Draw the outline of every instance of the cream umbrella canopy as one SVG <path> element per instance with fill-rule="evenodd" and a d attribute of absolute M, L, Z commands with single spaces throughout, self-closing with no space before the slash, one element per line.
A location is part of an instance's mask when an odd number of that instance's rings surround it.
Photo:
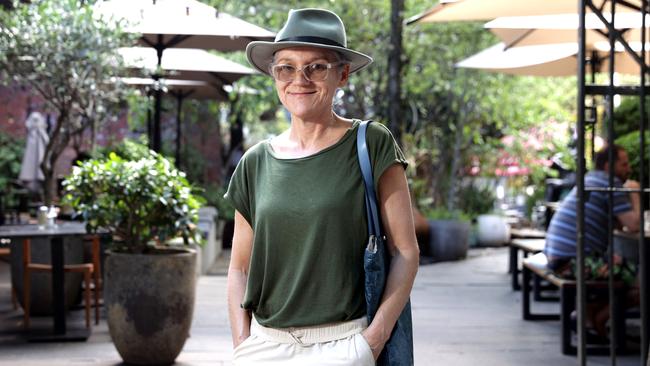
<path fill-rule="evenodd" d="M 545 15 L 537 16 L 507 17 L 497 18 L 485 24 L 484 28 L 488 29 L 509 47 L 559 43 L 577 42 L 579 19 L 578 14 L 572 14 Z M 617 29 L 621 32 L 624 39 L 629 42 L 640 42 L 641 37 L 642 17 L 640 13 L 627 12 L 616 14 L 614 22 Z M 607 28 L 600 18 L 592 13 L 588 13 L 585 18 L 586 42 L 587 47 L 591 47 L 597 42 L 608 42 Z M 602 15 L 609 22 L 611 22 L 611 16 L 608 12 Z M 648 17 L 645 24 L 650 24 Z"/>
<path fill-rule="evenodd" d="M 126 31 L 141 34 L 139 41 L 141 45 L 152 47 L 156 49 L 183 48 L 213 49 L 223 51 L 231 51 L 244 50 L 249 41 L 260 40 L 273 40 L 275 34 L 263 28 L 218 10 L 208 5 L 195 0 L 112 0 L 108 1 L 100 1 L 95 5 L 95 10 L 99 15 L 123 19 L 127 22 Z"/>
<path fill-rule="evenodd" d="M 249 41 L 262 40 L 270 41 L 274 39 L 274 33 L 240 19 L 219 11 L 212 7 L 195 0 L 111 0 L 97 2 L 94 8 L 95 13 L 99 17 L 109 17 L 125 20 L 127 32 L 140 34 L 139 43 L 154 48 L 156 53 L 158 66 L 162 64 L 163 54 L 171 48 L 196 48 L 226 51 L 244 50 Z M 152 149 L 160 151 L 161 142 L 160 119 L 162 94 L 158 91 L 154 92 L 155 101 Z M 153 74 L 153 78 L 160 78 L 164 75 Z"/>
<path fill-rule="evenodd" d="M 165 74 L 167 79 L 195 80 L 224 85 L 230 84 L 245 76 L 258 73 L 255 70 L 211 53 L 200 49 L 182 49 L 172 48 L 165 51 L 165 56 L 162 60 L 161 67 Z M 129 47 L 117 49 L 121 56 L 128 68 L 151 70 L 157 68 L 157 58 L 155 49 L 143 47 Z"/>
<path fill-rule="evenodd" d="M 499 43 L 465 59 L 457 63 L 456 67 L 480 69 L 488 71 L 516 75 L 543 76 L 571 76 L 577 74 L 577 67 L 578 43 L 570 43 L 550 44 L 514 47 L 508 48 L 505 43 Z M 591 56 L 594 62 L 587 63 L 587 72 L 599 72 L 608 70 L 609 66 L 608 53 L 609 45 L 606 41 L 594 44 Z M 625 52 L 615 52 L 615 58 L 614 63 L 616 72 L 627 74 L 637 74 L 641 71 L 636 61 Z M 591 70 L 593 64 L 595 70 Z"/>
<path fill-rule="evenodd" d="M 483 20 L 491 20 L 499 17 L 518 16 L 528 16 L 577 13 L 577 2 L 574 0 L 529 0 L 525 1 L 519 0 L 443 0 L 438 4 L 426 11 L 412 17 L 407 20 L 407 24 L 417 23 L 432 22 L 464 21 Z M 627 3 L 640 8 L 642 0 L 628 0 Z M 593 0 L 595 6 L 600 8 L 609 0 Z M 621 6 L 617 11 L 626 12 L 635 12 L 636 10 Z"/>

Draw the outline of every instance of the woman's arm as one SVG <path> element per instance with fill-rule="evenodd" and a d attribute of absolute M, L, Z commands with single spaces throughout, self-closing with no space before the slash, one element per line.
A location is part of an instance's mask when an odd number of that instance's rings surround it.
<path fill-rule="evenodd" d="M 233 346 L 235 347 L 245 340 L 250 334 L 250 322 L 251 320 L 249 312 L 241 308 L 245 292 L 249 265 L 252 248 L 253 238 L 253 231 L 250 225 L 242 215 L 237 211 L 235 211 L 235 223 L 230 262 L 227 281 L 227 298 Z"/>
<path fill-rule="evenodd" d="M 380 208 L 383 226 L 388 242 L 388 247 L 392 256 L 387 282 L 379 308 L 371 324 L 363 333 L 371 348 L 376 359 L 379 355 L 390 335 L 395 324 L 409 297 L 418 267 L 419 259 L 419 251 L 414 228 L 410 197 L 406 177 L 402 166 L 395 164 L 388 168 L 380 177 L 378 191 Z"/>

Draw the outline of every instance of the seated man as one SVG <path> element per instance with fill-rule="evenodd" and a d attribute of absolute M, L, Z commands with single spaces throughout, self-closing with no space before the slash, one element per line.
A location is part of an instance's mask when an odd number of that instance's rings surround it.
<path fill-rule="evenodd" d="M 564 200 L 552 218 L 548 228 L 544 252 L 548 259 L 548 267 L 561 277 L 575 278 L 575 263 L 577 239 L 577 189 L 574 187 Z M 584 215 L 585 219 L 585 234 L 584 239 L 586 256 L 585 265 L 587 279 L 606 279 L 608 275 L 607 264 L 607 252 L 609 197 L 609 192 L 592 191 L 587 193 Z M 616 226 L 628 231 L 639 231 L 639 222 L 640 198 L 638 193 L 614 192 L 612 205 Z M 588 172 L 585 176 L 585 187 L 599 187 L 604 188 L 609 186 L 609 166 L 608 162 L 609 146 L 596 153 L 595 159 L 595 170 Z M 619 146 L 613 144 L 614 154 L 614 187 L 639 188 L 639 183 L 628 179 L 631 170 L 627 153 Z M 600 309 L 591 309 L 588 323 L 601 335 L 604 335 L 607 314 L 598 315 L 607 307 L 601 304 Z M 619 256 L 615 256 L 615 266 L 619 266 L 618 278 L 630 284 L 634 282 L 636 270 L 622 260 Z"/>

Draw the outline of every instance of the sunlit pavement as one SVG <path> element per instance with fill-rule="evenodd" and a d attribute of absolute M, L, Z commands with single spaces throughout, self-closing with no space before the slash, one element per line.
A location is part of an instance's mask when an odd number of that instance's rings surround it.
<path fill-rule="evenodd" d="M 461 261 L 427 265 L 420 268 L 412 296 L 416 365 L 484 365 L 564 366 L 578 364 L 575 357 L 561 355 L 559 342 L 560 328 L 559 321 L 522 321 L 521 316 L 521 293 L 511 291 L 507 266 L 507 248 L 481 248 L 471 250 L 468 258 Z M 121 359 L 111 343 L 105 319 L 94 330 L 88 342 L 56 343 L 27 343 L 22 332 L 22 310 L 13 310 L 10 299 L 9 264 L 0 261 L 0 365 L 121 365 Z M 198 282 L 196 307 L 191 335 L 177 361 L 177 365 L 230 365 L 231 343 L 228 326 L 225 296 L 226 277 L 222 275 L 201 276 Z M 618 357 L 618 365 L 639 365 L 638 356 Z M 610 365 L 608 357 L 589 356 L 589 365 Z M 534 304 L 538 311 L 553 311 L 558 309 L 557 303 Z M 69 322 L 82 324 L 82 309 L 70 312 Z M 213 269 L 213 273 L 224 273 L 227 260 L 221 260 Z M 52 321 L 47 317 L 34 320 L 34 326 L 47 326 Z"/>

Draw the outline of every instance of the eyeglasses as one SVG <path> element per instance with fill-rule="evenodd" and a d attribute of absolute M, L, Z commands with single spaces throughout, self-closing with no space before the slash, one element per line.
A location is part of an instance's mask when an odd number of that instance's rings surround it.
<path fill-rule="evenodd" d="M 302 73 L 306 80 L 314 82 L 327 80 L 330 69 L 344 64 L 344 62 L 336 62 L 334 63 L 314 63 L 306 65 L 300 68 L 291 65 L 285 64 L 272 65 L 270 68 L 271 74 L 275 79 L 284 82 L 290 82 L 296 79 L 298 71 Z"/>

